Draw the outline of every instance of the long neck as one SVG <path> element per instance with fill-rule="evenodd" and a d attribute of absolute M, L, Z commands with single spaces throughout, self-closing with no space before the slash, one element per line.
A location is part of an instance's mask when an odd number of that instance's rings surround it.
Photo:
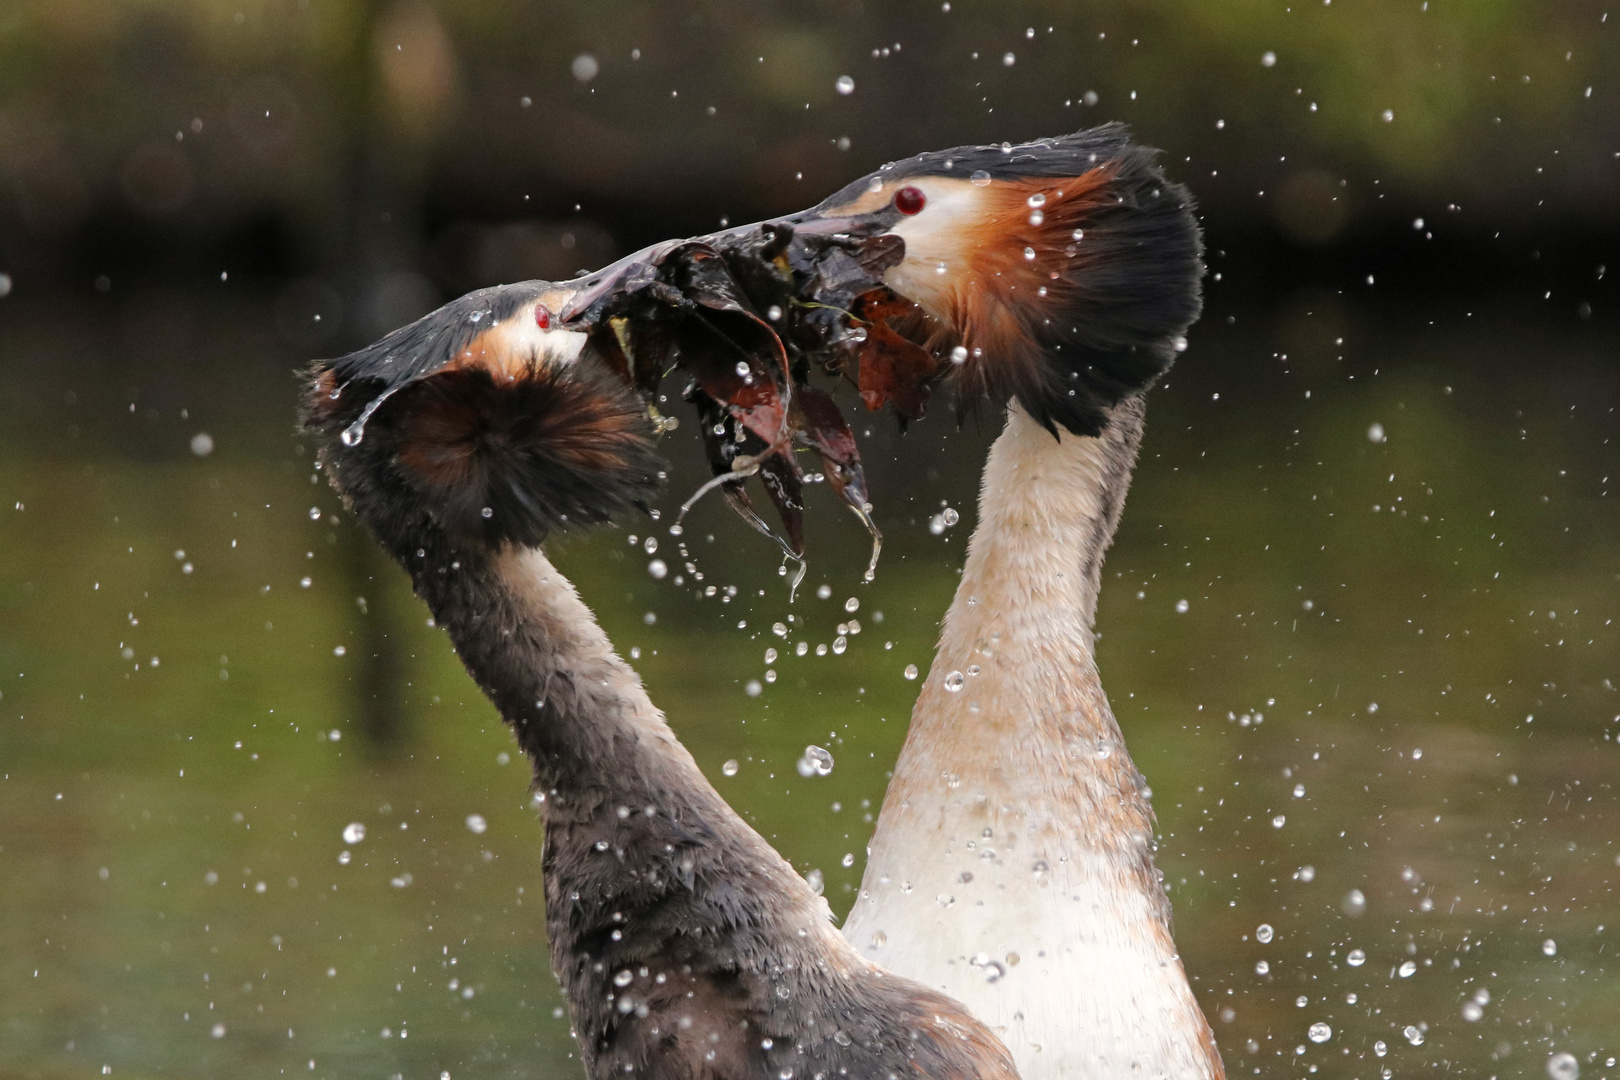
<path fill-rule="evenodd" d="M 614 1011 L 614 1000 L 643 992 L 648 970 L 701 979 L 705 972 L 761 972 L 775 941 L 821 950 L 829 937 L 824 904 L 782 858 L 723 802 L 650 700 L 636 674 L 617 654 L 574 588 L 539 550 L 510 549 L 494 555 L 464 554 L 406 560 L 417 586 L 473 676 L 512 728 L 532 763 L 536 787 L 544 798 L 547 925 L 555 966 L 593 1073 L 608 1065 L 591 1057 L 608 1051 L 610 1032 L 626 1021 Z M 626 970 L 642 974 L 627 990 L 608 980 Z M 660 992 L 675 994 L 676 986 L 659 975 Z M 773 1001 L 766 985 L 753 996 Z"/>
<path fill-rule="evenodd" d="M 959 997 L 1006 1040 L 1025 1080 L 1122 1075 L 1219 1076 L 1222 1070 L 1207 1024 L 1193 999 L 1170 934 L 1170 909 L 1152 861 L 1154 817 L 1100 683 L 1093 651 L 1093 628 L 1103 559 L 1119 519 L 1141 434 L 1141 401 L 1133 397 L 1115 408 L 1102 437 L 1052 436 L 1014 406 L 985 466 L 978 527 L 873 838 L 862 890 L 844 931 L 854 945 L 879 963 Z"/>
<path fill-rule="evenodd" d="M 497 554 L 416 554 L 395 547 L 471 673 L 518 735 L 544 797 L 547 927 L 553 958 L 590 1075 L 774 1076 L 915 1074 L 922 1080 L 962 1077 L 1007 1080 L 1012 1074 L 1003 1049 L 955 1003 L 883 973 L 860 957 L 832 927 L 826 903 L 711 787 L 569 583 L 539 550 L 510 550 Z"/>
<path fill-rule="evenodd" d="M 536 786 L 548 799 L 550 814 L 609 788 L 625 803 L 644 807 L 643 798 L 655 792 L 695 810 L 711 811 L 724 805 L 649 699 L 636 673 L 615 653 L 608 638 L 574 588 L 539 549 L 509 549 L 496 554 L 460 553 L 436 559 L 427 555 L 413 575 L 418 590 L 451 637 L 464 664 L 513 729 L 533 764 Z"/>

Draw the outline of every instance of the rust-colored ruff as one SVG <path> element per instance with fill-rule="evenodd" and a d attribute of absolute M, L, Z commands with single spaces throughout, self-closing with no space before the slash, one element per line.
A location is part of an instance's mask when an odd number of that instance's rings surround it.
<path fill-rule="evenodd" d="M 968 352 L 957 373 L 963 397 L 1005 397 L 1009 389 L 1041 383 L 1045 364 L 1042 329 L 1078 307 L 1092 255 L 1086 250 L 1084 232 L 1089 219 L 1108 201 L 1109 166 L 1102 165 L 1074 178 L 1031 177 L 993 182 L 978 191 L 974 215 L 962 223 L 955 260 L 946 259 L 943 280 L 928 308 L 938 321 L 924 346 L 934 350 L 962 345 Z"/>

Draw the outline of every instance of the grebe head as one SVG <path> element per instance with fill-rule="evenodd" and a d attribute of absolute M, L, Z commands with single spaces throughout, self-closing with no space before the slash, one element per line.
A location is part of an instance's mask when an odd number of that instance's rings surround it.
<path fill-rule="evenodd" d="M 362 519 L 372 523 L 384 540 L 406 542 L 426 525 L 456 545 L 535 547 L 560 526 L 599 524 L 651 497 L 663 470 L 653 450 L 654 426 L 644 400 L 587 345 L 587 333 L 561 327 L 558 315 L 576 288 L 539 281 L 474 292 L 346 357 L 317 363 L 305 399 L 304 424 L 323 440 L 322 460 L 335 485 Z"/>
<path fill-rule="evenodd" d="M 904 255 L 883 273 L 883 282 L 917 310 L 894 327 L 942 361 L 963 402 L 1017 398 L 1032 417 L 1055 433 L 1058 424 L 1076 434 L 1097 435 L 1110 405 L 1145 388 L 1169 367 L 1200 307 L 1201 242 L 1188 191 L 1166 179 L 1151 150 L 1132 144 L 1123 125 L 1112 124 L 1062 137 L 1019 145 L 965 147 L 916 155 L 859 179 L 809 211 L 780 220 L 802 233 L 842 233 L 857 237 L 894 236 L 904 242 Z"/>

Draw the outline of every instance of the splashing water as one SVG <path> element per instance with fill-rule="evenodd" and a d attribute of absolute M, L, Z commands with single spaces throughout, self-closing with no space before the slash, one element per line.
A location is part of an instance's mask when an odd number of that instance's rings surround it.
<path fill-rule="evenodd" d="M 1549 1057 L 1546 1068 L 1550 1080 L 1578 1080 L 1580 1073 L 1578 1060 L 1570 1052 L 1557 1052 Z"/>
<path fill-rule="evenodd" d="M 819 776 L 827 776 L 833 771 L 834 759 L 830 752 L 818 746 L 812 744 L 806 746 L 802 755 L 796 764 L 797 771 L 802 777 Z"/>
<path fill-rule="evenodd" d="M 387 389 L 365 405 L 358 418 L 341 432 L 340 439 L 343 445 L 350 447 L 358 446 L 363 441 L 365 426 L 376 410 L 400 387 L 396 386 Z"/>

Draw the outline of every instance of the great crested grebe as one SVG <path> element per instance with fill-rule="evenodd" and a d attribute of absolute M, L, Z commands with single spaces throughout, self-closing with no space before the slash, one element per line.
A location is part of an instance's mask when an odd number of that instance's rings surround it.
<path fill-rule="evenodd" d="M 1003 149 L 924 156 L 882 173 L 883 189 L 868 195 L 919 208 L 890 228 L 905 242 L 905 259 L 884 281 L 925 313 L 907 329 L 931 349 L 956 348 L 965 391 L 1012 403 L 983 473 L 979 522 L 872 839 L 862 887 L 843 930 L 868 957 L 963 1001 L 1004 1040 L 1026 1080 L 1120 1077 L 1219 1078 L 1225 1071 L 1172 939 L 1170 906 L 1153 861 L 1155 819 L 1100 682 L 1092 646 L 1102 560 L 1116 529 L 1142 435 L 1142 393 L 1169 367 L 1200 307 L 1201 243 L 1186 190 L 1165 180 L 1150 151 L 1130 145 L 1122 128 L 1112 126 L 1057 140 Z"/>
<path fill-rule="evenodd" d="M 648 407 L 577 330 L 561 328 L 552 317 L 578 289 L 535 282 L 470 295 L 352 355 L 318 365 L 305 400 L 305 426 L 317 435 L 329 481 L 399 563 L 531 761 L 535 788 L 543 800 L 546 919 L 553 961 L 591 1077 L 906 1077 L 1008 1079 L 1017 1075 L 1004 1049 L 959 1003 L 864 960 L 833 928 L 824 900 L 715 792 L 576 593 L 540 549 L 547 534 L 560 526 L 603 523 L 651 494 L 660 476 Z"/>
<path fill-rule="evenodd" d="M 657 246 L 577 283 L 532 282 L 475 292 L 360 351 L 316 366 L 304 409 L 332 484 L 400 564 L 530 758 L 543 806 L 547 925 L 553 960 L 592 1077 L 1014 1077 L 1008 1049 L 962 1003 L 924 984 L 948 984 L 1030 1063 L 1082 1061 L 1075 1050 L 1157 1023 L 1208 1036 L 1169 945 L 1166 908 L 1148 854 L 1152 823 L 1088 660 L 1097 565 L 1112 529 L 1139 430 L 1139 394 L 1165 367 L 1197 308 L 1198 242 L 1184 195 L 1115 127 L 1030 145 L 933 152 L 884 168 L 805 213 L 712 237 Z M 717 482 L 758 527 L 739 482 L 759 474 L 797 549 L 798 444 L 816 450 L 837 490 L 870 523 L 857 456 L 832 399 L 806 382 L 809 360 L 855 376 L 866 404 L 919 416 L 933 380 L 951 377 L 964 401 L 1018 399 L 986 474 L 1007 486 L 1005 514 L 988 504 L 964 579 L 984 582 L 957 605 L 979 610 L 983 640 L 952 609 L 940 662 L 953 662 L 962 624 L 975 684 L 930 710 L 931 695 L 953 692 L 936 664 L 875 839 L 868 885 L 852 917 L 853 941 L 886 965 L 865 959 L 831 926 L 825 903 L 713 790 L 540 544 L 558 526 L 599 524 L 642 503 L 661 479 L 645 393 L 671 367 L 688 373 Z M 985 909 L 967 895 L 940 920 L 920 906 L 896 916 L 909 842 L 960 880 L 1005 881 L 983 895 L 1030 955 L 997 983 L 1026 1001 L 1066 990 L 1068 973 L 1116 964 L 1112 927 L 1159 944 L 1188 1008 L 1169 1013 L 1146 998 L 1105 1012 L 1074 1006 L 1032 1055 L 1029 1022 L 983 994 L 978 949 Z M 1043 882 L 1012 864 L 1050 852 L 1045 885 L 1063 888 L 1076 931 L 1042 902 Z M 967 823 L 997 838 L 1001 854 L 963 869 Z M 936 783 L 935 768 L 954 767 L 962 782 Z M 1013 534 L 998 558 L 986 532 Z M 1034 766 L 1006 750 L 1021 737 Z M 956 758 L 983 748 L 982 769 Z M 1070 954 L 1112 948 L 1101 961 Z"/>

